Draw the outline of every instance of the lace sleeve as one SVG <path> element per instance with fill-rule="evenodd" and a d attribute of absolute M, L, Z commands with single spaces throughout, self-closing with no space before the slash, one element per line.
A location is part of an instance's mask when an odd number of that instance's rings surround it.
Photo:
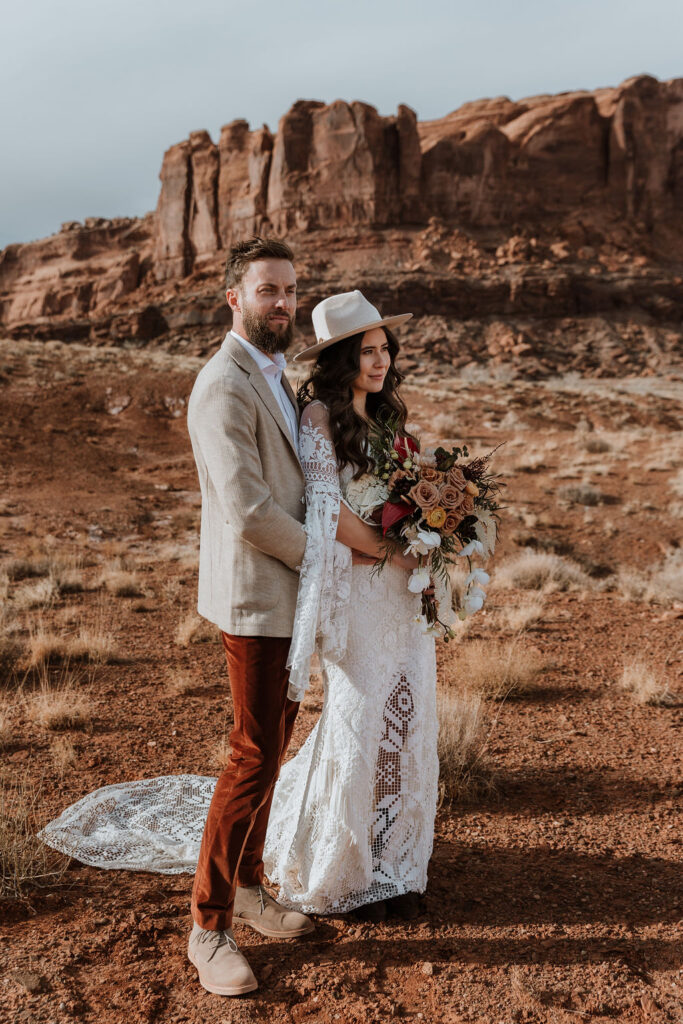
<path fill-rule="evenodd" d="M 288 660 L 290 675 L 288 696 L 291 700 L 301 701 L 308 686 L 311 656 L 317 652 L 322 663 L 337 662 L 345 655 L 351 580 L 351 549 L 336 541 L 336 535 L 341 497 L 337 464 L 326 408 L 319 402 L 312 402 L 303 412 L 299 435 L 300 457 L 306 483 L 306 516 L 305 520 L 306 544 L 301 570 L 292 640 Z"/>

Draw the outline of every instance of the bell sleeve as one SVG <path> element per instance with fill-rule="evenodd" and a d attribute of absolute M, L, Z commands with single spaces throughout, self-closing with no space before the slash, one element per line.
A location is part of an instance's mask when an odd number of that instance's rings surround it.
<path fill-rule="evenodd" d="M 304 525 L 306 544 L 302 562 L 292 639 L 287 665 L 290 670 L 288 697 L 294 701 L 300 701 L 308 688 L 311 656 L 317 652 L 322 668 L 327 663 L 337 663 L 346 653 L 352 565 L 352 550 L 336 540 L 340 504 L 342 500 L 337 462 L 326 408 L 321 402 L 312 402 L 303 411 L 299 433 L 299 454 L 305 478 L 306 515 Z"/>

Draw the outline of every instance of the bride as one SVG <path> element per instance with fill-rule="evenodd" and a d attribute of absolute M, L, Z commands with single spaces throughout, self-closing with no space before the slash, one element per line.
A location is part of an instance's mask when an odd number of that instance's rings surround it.
<path fill-rule="evenodd" d="M 395 415 L 398 433 L 405 430 L 406 408 L 398 392 L 402 377 L 395 364 L 399 346 L 389 326 L 409 318 L 405 315 L 384 320 L 359 291 L 327 298 L 312 311 L 317 343 L 298 355 L 295 360 L 315 360 L 314 369 L 297 394 L 303 410 L 300 428 L 300 456 L 306 481 L 306 550 L 301 577 L 290 658 L 290 698 L 300 700 L 308 680 L 310 659 L 317 642 L 323 678 L 324 700 L 321 717 L 298 754 L 282 768 L 272 804 L 264 854 L 266 873 L 280 888 L 280 900 L 304 912 L 326 914 L 368 906 L 365 915 L 378 920 L 388 910 L 412 916 L 416 911 L 417 894 L 425 890 L 432 845 L 438 777 L 434 639 L 423 634 L 419 625 L 420 597 L 407 590 L 408 572 L 417 562 L 396 552 L 381 573 L 373 572 L 374 560 L 382 555 L 379 531 L 360 519 L 353 497 L 353 482 L 373 467 L 368 454 L 369 433 L 378 415 Z"/>
<path fill-rule="evenodd" d="M 438 776 L 434 638 L 421 632 L 420 596 L 408 591 L 407 580 L 416 560 L 397 551 L 379 574 L 372 569 L 383 553 L 380 531 L 362 520 L 353 483 L 372 467 L 367 438 L 378 415 L 394 414 L 400 431 L 405 431 L 406 409 L 398 391 L 402 377 L 395 364 L 399 346 L 390 328 L 410 318 L 411 314 L 383 318 L 359 291 L 328 297 L 312 311 L 317 342 L 295 358 L 316 363 L 297 396 L 304 406 L 300 430 L 300 455 L 306 481 L 306 544 L 289 659 L 291 700 L 301 700 L 308 685 L 311 657 L 318 653 L 325 696 L 321 717 L 297 755 L 283 766 L 274 794 L 263 859 L 270 880 L 280 886 L 280 902 L 303 912 L 326 914 L 355 910 L 377 921 L 390 912 L 412 917 L 417 911 L 417 895 L 425 890 L 432 847 Z M 94 866 L 175 873 L 194 870 L 215 779 L 178 775 L 103 787 L 66 810 L 39 834 L 49 845 Z"/>

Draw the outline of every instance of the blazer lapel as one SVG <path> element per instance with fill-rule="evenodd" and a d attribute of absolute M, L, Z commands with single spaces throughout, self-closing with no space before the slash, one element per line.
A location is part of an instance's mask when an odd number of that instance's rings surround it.
<path fill-rule="evenodd" d="M 289 444 L 298 461 L 299 457 L 297 447 L 278 403 L 263 373 L 251 356 L 229 332 L 222 345 L 228 353 L 249 376 L 249 381 Z M 283 373 L 281 378 L 285 385 L 285 389 L 290 396 L 293 392 Z M 294 403 L 296 413 L 298 422 L 298 406 Z"/>
<path fill-rule="evenodd" d="M 281 378 L 284 389 L 288 397 L 292 404 L 298 425 L 300 421 L 300 411 L 296 397 L 288 379 L 287 378 L 285 373 L 283 373 Z"/>

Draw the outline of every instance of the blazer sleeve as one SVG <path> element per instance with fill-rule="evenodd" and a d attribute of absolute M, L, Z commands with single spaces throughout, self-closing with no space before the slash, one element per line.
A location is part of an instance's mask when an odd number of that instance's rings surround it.
<path fill-rule="evenodd" d="M 189 412 L 189 424 L 193 442 L 198 445 L 209 476 L 219 498 L 225 520 L 238 537 L 296 571 L 300 569 L 306 545 L 306 536 L 303 525 L 278 504 L 264 479 L 256 435 L 256 415 L 253 406 L 239 388 L 232 387 L 224 378 L 210 382 Z"/>

